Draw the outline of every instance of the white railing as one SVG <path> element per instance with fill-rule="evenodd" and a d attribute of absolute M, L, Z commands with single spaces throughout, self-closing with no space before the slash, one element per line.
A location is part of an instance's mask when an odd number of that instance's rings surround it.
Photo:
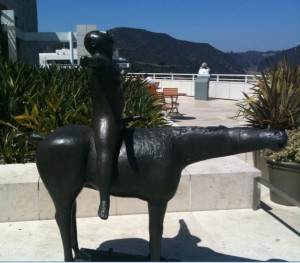
<path fill-rule="evenodd" d="M 259 76 L 260 75 L 246 74 L 211 74 L 211 81 L 217 81 L 215 82 L 226 81 L 234 82 L 253 83 L 255 80 L 255 76 Z M 157 80 L 192 80 L 192 81 L 196 80 L 197 74 L 174 73 L 146 73 L 149 75 L 154 79 Z M 127 73 L 130 75 L 134 75 L 138 76 L 139 75 L 144 75 L 140 73 Z"/>
<path fill-rule="evenodd" d="M 236 74 L 211 74 L 209 85 L 209 98 L 231 99 L 236 100 L 244 99 L 244 92 L 251 95 L 251 88 L 255 80 L 256 75 Z M 185 93 L 189 96 L 194 96 L 195 92 L 195 81 L 197 78 L 197 74 L 171 73 L 146 73 L 149 75 L 157 82 L 159 82 L 159 87 L 164 88 L 177 87 L 180 92 Z M 143 73 L 129 73 L 129 75 L 138 76 L 143 77 Z"/>

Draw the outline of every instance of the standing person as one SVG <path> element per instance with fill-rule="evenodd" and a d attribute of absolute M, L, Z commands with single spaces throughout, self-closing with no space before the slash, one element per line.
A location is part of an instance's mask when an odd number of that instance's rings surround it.
<path fill-rule="evenodd" d="M 203 62 L 198 72 L 198 76 L 201 75 L 209 75 L 210 73 L 210 69 L 207 64 L 206 62 Z"/>
<path fill-rule="evenodd" d="M 154 84 L 154 80 L 147 74 L 144 74 L 144 81 L 150 84 Z"/>
<path fill-rule="evenodd" d="M 110 188 L 113 175 L 117 168 L 117 164 L 120 148 L 122 141 L 122 120 L 125 103 L 122 85 L 121 84 L 121 74 L 117 66 L 112 59 L 114 41 L 108 34 L 97 31 L 91 31 L 84 37 L 84 45 L 92 57 L 83 57 L 80 65 L 88 67 L 89 85 L 89 89 L 91 94 L 93 111 L 92 120 L 92 128 L 94 132 L 95 145 L 96 149 L 97 157 L 96 175 L 98 179 L 97 183 L 100 190 L 100 204 L 98 214 L 101 219 L 107 219 L 109 215 L 110 199 Z"/>

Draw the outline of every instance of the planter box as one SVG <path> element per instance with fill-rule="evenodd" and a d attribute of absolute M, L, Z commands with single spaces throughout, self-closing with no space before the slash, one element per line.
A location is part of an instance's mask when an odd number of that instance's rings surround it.
<path fill-rule="evenodd" d="M 263 156 L 261 156 L 260 151 L 257 151 L 253 152 L 253 161 L 254 167 L 260 170 L 262 174 L 262 178 L 266 180 L 266 181 L 270 181 L 269 175 L 269 171 L 266 158 Z"/>
<path fill-rule="evenodd" d="M 254 178 L 260 176 L 260 171 L 256 169 L 252 166 L 234 156 L 212 159 L 190 165 L 184 169 L 176 194 L 173 199 L 169 202 L 167 212 L 178 212 L 211 210 L 240 209 L 258 207 L 260 198 L 260 190 L 254 182 Z M 29 163 L 26 164 L 0 165 L 0 222 L 53 219 L 55 212 L 53 203 L 39 176 L 35 163 Z M 139 214 L 148 213 L 147 202 L 134 198 L 124 198 L 112 197 L 111 202 L 110 215 Z M 96 217 L 99 203 L 99 193 L 95 190 L 84 188 L 77 199 L 77 217 Z"/>
<path fill-rule="evenodd" d="M 300 201 L 300 164 L 294 163 L 284 163 L 276 164 L 269 162 L 268 164 L 270 180 L 270 183 L 279 189 L 285 192 L 292 197 L 299 201 Z M 295 206 L 286 200 L 276 193 L 270 190 L 270 199 L 274 202 L 282 205 L 291 206 Z"/>

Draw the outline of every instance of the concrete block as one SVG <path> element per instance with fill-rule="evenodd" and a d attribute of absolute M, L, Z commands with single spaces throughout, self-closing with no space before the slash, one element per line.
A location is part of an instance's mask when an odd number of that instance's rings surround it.
<path fill-rule="evenodd" d="M 0 212 L 1 210 L 0 217 L 0 222 L 5 222 L 9 221 L 10 217 L 9 214 L 8 197 L 8 193 L 7 184 L 0 184 Z"/>
<path fill-rule="evenodd" d="M 80 217 L 96 217 L 97 215 L 98 210 L 100 202 L 100 196 L 98 191 L 92 189 L 86 188 L 84 188 L 79 195 L 76 200 L 77 204 L 77 216 Z M 117 208 L 116 202 L 116 198 L 112 197 L 111 196 L 110 203 L 110 215 L 117 215 L 116 206 Z"/>
<path fill-rule="evenodd" d="M 76 200 L 77 208 L 77 217 L 96 217 L 98 210 L 100 201 L 99 192 L 95 190 L 87 188 L 84 188 L 79 195 Z M 55 208 L 52 200 L 49 194 L 42 181 L 41 181 L 39 185 L 39 220 L 46 220 L 53 219 L 55 215 Z M 117 215 L 116 208 L 116 198 L 111 197 L 110 215 Z"/>
<path fill-rule="evenodd" d="M 117 215 L 121 215 L 138 214 L 144 214 L 148 213 L 148 206 L 147 202 L 144 201 L 136 198 L 123 198 L 117 197 Z"/>
<path fill-rule="evenodd" d="M 242 208 L 251 208 L 256 206 L 260 199 L 258 195 L 259 191 L 255 189 L 254 178 L 260 175 L 260 171 L 238 158 L 233 156 L 226 157 L 208 160 L 190 165 L 183 170 L 180 182 L 175 197 L 169 201 L 167 212 L 176 212 Z M 13 221 L 36 220 L 53 219 L 55 214 L 54 205 L 43 183 L 39 177 L 35 164 L 16 164 L 12 165 L 0 165 L 0 222 Z M 111 197 L 111 202 L 110 215 L 144 214 L 148 213 L 148 209 L 147 202 L 134 198 L 127 198 Z M 97 216 L 99 201 L 99 193 L 95 190 L 84 188 L 77 199 L 77 217 L 84 217 Z"/>
<path fill-rule="evenodd" d="M 19 221 L 35 220 L 38 219 L 38 200 L 36 195 L 38 186 L 36 181 L 33 183 L 23 183 L 7 184 L 6 187 L 8 200 L 7 201 L 9 216 L 8 221 L 13 221 L 16 219 Z"/>
<path fill-rule="evenodd" d="M 236 157 L 232 156 L 213 159 L 208 160 L 191 165 L 186 168 L 192 175 L 191 178 L 191 211 L 212 210 L 246 208 L 253 208 L 254 193 L 257 193 L 254 182 L 254 178 L 260 176 L 260 171 Z"/>
<path fill-rule="evenodd" d="M 38 200 L 37 196 L 38 188 L 38 175 L 35 164 L 9 164 L 7 165 L 1 165 L 0 176 L 0 207 L 1 211 L 0 222 L 13 221 L 17 221 L 34 220 L 38 219 Z"/>
<path fill-rule="evenodd" d="M 191 209 L 191 184 L 190 186 L 191 180 L 191 174 L 185 169 L 184 169 L 181 177 L 177 191 L 174 197 L 169 201 L 167 209 L 167 212 L 183 212 L 190 211 Z"/>
<path fill-rule="evenodd" d="M 175 196 L 169 203 L 167 208 L 167 212 L 190 211 L 190 175 L 187 171 L 183 171 L 181 179 Z M 136 198 L 121 198 L 117 197 L 117 215 L 140 214 L 148 214 L 148 206 L 146 201 L 140 200 Z"/>
<path fill-rule="evenodd" d="M 54 219 L 55 215 L 55 208 L 51 198 L 46 188 L 41 180 L 40 179 L 39 186 L 38 196 L 39 204 L 39 219 L 42 220 L 47 220 Z"/>

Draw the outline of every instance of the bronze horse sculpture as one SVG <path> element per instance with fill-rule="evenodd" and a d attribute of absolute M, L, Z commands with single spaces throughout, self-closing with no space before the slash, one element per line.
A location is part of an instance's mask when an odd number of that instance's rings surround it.
<path fill-rule="evenodd" d="M 168 201 L 174 196 L 178 186 L 182 170 L 188 165 L 202 160 L 268 148 L 275 150 L 280 150 L 285 146 L 287 139 L 285 132 L 281 131 L 264 130 L 249 128 L 228 128 L 220 126 L 218 127 L 171 127 L 124 129 L 123 134 L 123 140 L 118 161 L 118 167 L 114 175 L 111 190 L 112 195 L 122 197 L 134 197 L 147 201 L 149 210 L 149 228 L 150 240 L 149 245 L 151 261 L 159 261 L 161 252 L 161 241 L 163 230 L 163 223 Z M 59 128 L 43 139 L 38 148 L 36 158 L 37 167 L 41 177 L 54 203 L 56 211 L 55 218 L 60 230 L 64 251 L 64 261 L 73 261 L 72 248 L 75 254 L 75 259 L 84 257 L 78 246 L 76 224 L 76 198 L 84 187 L 92 187 L 96 189 L 99 184 L 95 175 L 96 163 L 96 155 L 93 131 L 88 126 L 72 125 Z"/>

